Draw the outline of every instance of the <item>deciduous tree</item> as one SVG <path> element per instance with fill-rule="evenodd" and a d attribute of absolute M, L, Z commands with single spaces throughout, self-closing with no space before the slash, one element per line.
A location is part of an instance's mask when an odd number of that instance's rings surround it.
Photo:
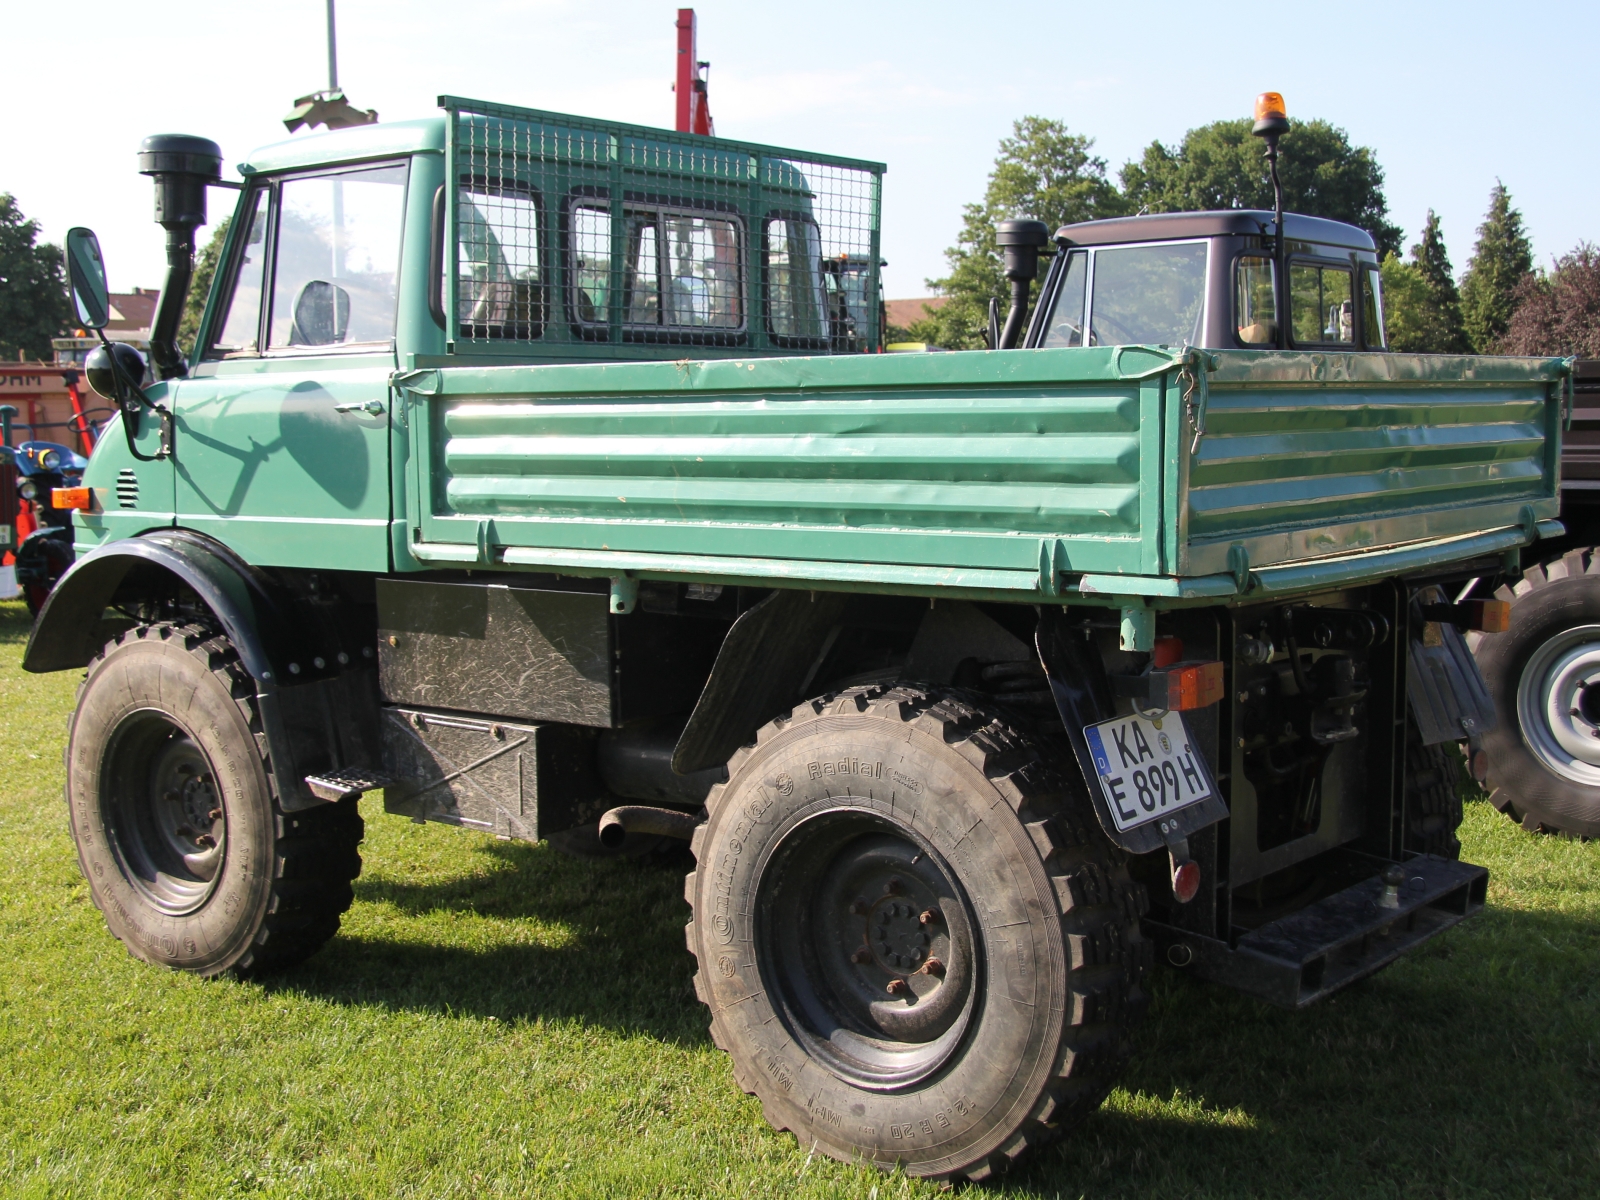
<path fill-rule="evenodd" d="M 1525 275 L 1513 297 L 1514 311 L 1497 349 L 1508 354 L 1600 357 L 1600 250 L 1586 241 L 1558 260 L 1548 276 L 1531 272 Z"/>
<path fill-rule="evenodd" d="M 0 359 L 15 359 L 25 356 L 45 362 L 54 357 L 50 339 L 60 335 L 71 317 L 65 286 L 63 254 L 58 246 L 37 243 L 38 223 L 24 217 L 11 193 L 0 193 Z"/>
<path fill-rule="evenodd" d="M 1153 141 L 1138 162 L 1129 162 L 1120 173 L 1125 196 L 1134 208 L 1150 212 L 1238 208 L 1273 209 L 1274 197 L 1261 140 L 1252 136 L 1250 119 L 1220 120 L 1189 131 L 1176 149 Z M 1383 190 L 1384 173 L 1370 148 L 1352 146 L 1346 132 L 1322 120 L 1294 122 L 1281 140 L 1279 168 L 1286 210 L 1347 222 L 1369 231 L 1382 254 L 1400 252 L 1402 231 L 1390 222 Z"/>

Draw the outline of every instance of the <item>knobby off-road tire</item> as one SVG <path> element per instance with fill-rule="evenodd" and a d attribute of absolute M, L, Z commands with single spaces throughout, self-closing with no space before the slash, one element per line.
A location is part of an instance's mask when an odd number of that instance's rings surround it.
<path fill-rule="evenodd" d="M 135 628 L 114 638 L 88 668 L 69 727 L 66 792 L 71 828 L 89 890 L 112 932 L 136 958 L 204 975 L 250 975 L 300 962 L 332 937 L 352 899 L 351 881 L 359 874 L 363 823 L 353 799 L 302 812 L 283 813 L 273 799 L 267 776 L 266 746 L 254 700 L 255 689 L 228 640 L 202 627 L 161 623 Z"/>
<path fill-rule="evenodd" d="M 1459 859 L 1461 847 L 1458 832 L 1464 816 L 1459 774 L 1451 747 L 1445 744 L 1425 746 L 1414 719 L 1407 719 L 1406 793 L 1406 849 L 1413 852 L 1431 854 L 1450 859 Z"/>
<path fill-rule="evenodd" d="M 921 1176 L 987 1178 L 1099 1106 L 1129 1054 L 1129 1033 L 1147 1004 L 1141 982 L 1151 954 L 1138 926 L 1147 899 L 1096 822 L 1081 781 L 999 714 L 956 692 L 881 685 L 853 688 L 805 704 L 766 726 L 729 764 L 730 779 L 709 794 L 708 819 L 693 839 L 698 869 L 687 878 L 688 944 L 698 961 L 695 990 L 710 1009 L 712 1038 L 732 1057 L 736 1079 L 777 1129 L 793 1131 L 803 1148 Z"/>
<path fill-rule="evenodd" d="M 1529 831 L 1563 832 L 1584 837 L 1600 837 L 1600 550 L 1584 547 L 1528 571 L 1514 587 L 1502 587 L 1496 595 L 1513 603 L 1510 627 L 1504 634 L 1470 634 L 1473 649 L 1497 707 L 1497 729 L 1482 739 L 1489 763 L 1488 784 L 1494 805 Z"/>

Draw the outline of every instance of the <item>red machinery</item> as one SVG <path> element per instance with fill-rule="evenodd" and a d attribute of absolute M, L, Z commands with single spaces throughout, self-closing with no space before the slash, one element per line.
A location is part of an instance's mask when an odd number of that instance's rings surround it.
<path fill-rule="evenodd" d="M 678 36 L 676 82 L 674 86 L 676 97 L 676 131 L 714 136 L 714 126 L 709 110 L 706 77 L 701 73 L 709 71 L 709 63 L 698 60 L 696 45 L 696 18 L 693 8 L 680 8 L 678 12 L 676 24 Z"/>

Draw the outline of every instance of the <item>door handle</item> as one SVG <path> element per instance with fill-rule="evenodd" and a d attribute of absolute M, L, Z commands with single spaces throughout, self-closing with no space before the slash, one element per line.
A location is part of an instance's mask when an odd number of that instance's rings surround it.
<path fill-rule="evenodd" d="M 382 401 L 375 399 L 364 402 L 339 404 L 334 406 L 334 412 L 341 413 L 363 412 L 375 416 L 385 413 L 385 407 Z"/>

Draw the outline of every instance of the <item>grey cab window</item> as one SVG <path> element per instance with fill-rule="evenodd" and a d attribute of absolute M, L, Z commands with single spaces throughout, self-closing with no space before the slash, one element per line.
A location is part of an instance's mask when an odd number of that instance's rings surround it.
<path fill-rule="evenodd" d="M 662 330 L 695 333 L 732 332 L 744 326 L 741 222 L 733 215 L 630 205 L 624 207 L 625 231 L 621 305 L 625 327 L 635 330 Z M 606 324 L 610 312 L 611 216 L 609 204 L 603 200 L 586 200 L 571 207 L 570 220 L 574 312 L 581 325 Z"/>
<path fill-rule="evenodd" d="M 463 181 L 458 218 L 457 289 L 458 320 L 462 337 L 531 340 L 541 337 L 547 314 L 547 294 L 543 270 L 543 235 L 539 192 L 518 185 Z"/>
<path fill-rule="evenodd" d="M 1201 241 L 1110 247 L 1070 252 L 1042 345 L 1048 347 L 1143 344 L 1198 344 L 1202 336 L 1208 255 L 1207 242 Z"/>
<path fill-rule="evenodd" d="M 1291 262 L 1289 270 L 1291 331 L 1295 345 L 1320 344 L 1354 346 L 1355 313 L 1352 270 L 1348 267 L 1306 262 Z"/>
<path fill-rule="evenodd" d="M 1277 344 L 1278 334 L 1276 285 L 1274 263 L 1268 255 L 1248 254 L 1235 259 L 1235 326 L 1238 339 L 1245 346 L 1272 347 Z"/>
<path fill-rule="evenodd" d="M 1376 350 L 1387 349 L 1380 271 L 1376 266 L 1369 266 L 1362 270 L 1363 335 L 1364 348 Z"/>
<path fill-rule="evenodd" d="M 267 345 L 269 350 L 298 350 L 388 343 L 394 335 L 408 167 L 403 163 L 289 179 L 280 183 Z"/>

